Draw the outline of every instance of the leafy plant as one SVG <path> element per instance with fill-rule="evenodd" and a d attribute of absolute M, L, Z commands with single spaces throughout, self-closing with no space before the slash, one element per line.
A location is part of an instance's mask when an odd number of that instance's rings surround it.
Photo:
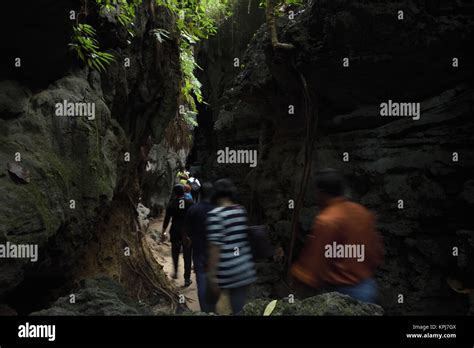
<path fill-rule="evenodd" d="M 195 112 L 191 110 L 186 110 L 186 111 L 182 116 L 182 117 L 185 122 L 189 127 L 191 129 L 197 126 L 198 126 L 197 117 L 197 112 Z"/>
<path fill-rule="evenodd" d="M 170 39 L 170 32 L 164 29 L 157 28 L 152 30 L 151 31 L 150 33 L 161 43 L 163 43 L 166 39 Z"/>
<path fill-rule="evenodd" d="M 71 49 L 75 51 L 78 57 L 90 67 L 99 71 L 99 72 L 103 72 L 106 70 L 106 66 L 111 63 L 114 59 L 113 55 L 99 50 L 99 44 L 96 38 L 96 32 L 93 27 L 87 24 L 78 24 L 73 27 L 73 32 L 72 41 L 69 45 Z"/>
<path fill-rule="evenodd" d="M 230 10 L 233 0 L 156 0 L 157 4 L 166 8 L 176 16 L 176 20 L 177 28 L 181 36 L 186 36 L 191 38 L 196 42 L 202 39 L 206 39 L 217 32 L 216 22 L 220 19 L 225 18 L 230 15 Z"/>
<path fill-rule="evenodd" d="M 201 89 L 202 85 L 195 74 L 195 69 L 201 69 L 195 61 L 194 52 L 194 47 L 201 39 L 206 39 L 217 32 L 217 22 L 225 18 L 230 15 L 230 10 L 233 0 L 185 0 L 181 1 L 173 0 L 156 0 L 157 4 L 166 8 L 176 16 L 176 25 L 179 35 L 180 62 L 182 75 L 181 92 L 183 100 L 191 110 L 188 113 L 182 114 L 184 121 L 191 126 L 196 126 L 195 116 L 197 113 L 196 101 L 199 103 L 204 103 Z"/>
<path fill-rule="evenodd" d="M 191 45 L 181 45 L 180 50 L 180 59 L 181 69 L 183 77 L 181 87 L 181 92 L 184 100 L 190 107 L 192 111 L 197 112 L 196 104 L 194 98 L 196 98 L 197 102 L 202 103 L 203 101 L 202 93 L 201 89 L 202 85 L 195 75 L 194 71 L 197 68 L 201 69 L 197 64 L 194 57 L 193 48 Z"/>
<path fill-rule="evenodd" d="M 90 67 L 100 72 L 106 71 L 106 66 L 110 64 L 115 58 L 112 54 L 100 51 L 98 40 L 96 38 L 96 30 L 89 24 L 76 22 L 76 24 L 73 28 L 72 42 L 69 45 L 76 53 L 78 57 Z M 136 12 L 143 0 L 94 0 L 97 6 L 100 14 L 114 16 L 119 24 L 125 27 L 131 37 L 134 37 L 134 21 L 136 16 Z"/>
<path fill-rule="evenodd" d="M 138 8 L 141 4 L 143 0 L 95 0 L 99 8 L 99 13 L 106 14 L 114 16 L 117 20 L 119 24 L 126 28 L 130 36 L 133 37 L 135 36 L 134 27 L 134 21 L 136 16 L 136 12 Z"/>
<path fill-rule="evenodd" d="M 283 6 L 292 6 L 290 5 L 298 6 L 303 4 L 303 0 L 273 0 L 273 6 L 281 8 Z M 259 2 L 260 7 L 265 7 L 268 5 L 269 1 L 265 0 L 260 0 L 260 4 Z"/>
<path fill-rule="evenodd" d="M 194 47 L 201 40 L 206 39 L 217 32 L 217 24 L 231 15 L 231 8 L 235 0 L 154 0 L 157 6 L 161 6 L 168 10 L 176 19 L 176 30 L 178 34 L 182 79 L 180 88 L 182 101 L 186 104 L 186 112 L 180 114 L 181 120 L 175 128 L 183 130 L 183 125 L 188 125 L 184 128 L 191 128 L 197 126 L 196 116 L 197 112 L 196 103 L 204 103 L 201 89 L 202 85 L 195 74 L 196 69 L 200 69 L 195 60 L 194 53 Z M 89 66 L 101 72 L 105 71 L 108 64 L 115 59 L 113 55 L 100 51 L 99 45 L 94 28 L 88 24 L 82 23 L 75 23 L 71 46 L 75 51 L 77 56 Z M 100 14 L 114 17 L 120 25 L 126 28 L 130 36 L 134 38 L 134 23 L 138 9 L 144 0 L 94 0 Z M 168 30 L 157 28 L 150 32 L 160 44 L 170 39 L 171 35 Z"/>

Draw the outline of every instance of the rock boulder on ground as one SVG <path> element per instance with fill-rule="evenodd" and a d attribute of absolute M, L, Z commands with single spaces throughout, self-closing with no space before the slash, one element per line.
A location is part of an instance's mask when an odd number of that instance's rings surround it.
<path fill-rule="evenodd" d="M 276 316 L 362 316 L 383 315 L 384 311 L 379 305 L 361 302 L 348 296 L 336 292 L 332 292 L 300 300 L 295 299 L 291 304 L 288 299 L 278 300 L 276 305 L 271 315 Z M 244 315 L 255 316 L 262 316 L 269 302 L 268 300 L 258 299 L 245 305 L 243 312 Z"/>
<path fill-rule="evenodd" d="M 30 315 L 38 316 L 42 315 L 49 316 L 57 316 L 61 315 L 72 316 L 90 315 L 99 316 L 134 315 L 151 315 L 152 313 L 150 308 L 132 300 L 126 293 L 123 287 L 118 283 L 110 278 L 102 276 L 92 279 L 86 279 L 81 282 L 81 288 L 72 293 L 75 295 L 75 303 L 70 302 L 71 297 L 70 295 L 59 298 L 50 308 L 33 313 Z"/>

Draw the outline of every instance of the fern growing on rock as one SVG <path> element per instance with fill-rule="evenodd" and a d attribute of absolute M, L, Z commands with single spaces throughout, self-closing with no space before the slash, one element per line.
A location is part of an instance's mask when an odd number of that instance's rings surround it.
<path fill-rule="evenodd" d="M 102 72 L 106 70 L 106 66 L 114 60 L 114 56 L 109 53 L 100 51 L 99 44 L 96 38 L 96 32 L 93 27 L 87 24 L 78 24 L 73 27 L 73 32 L 72 41 L 69 45 L 79 58 L 91 68 Z"/>

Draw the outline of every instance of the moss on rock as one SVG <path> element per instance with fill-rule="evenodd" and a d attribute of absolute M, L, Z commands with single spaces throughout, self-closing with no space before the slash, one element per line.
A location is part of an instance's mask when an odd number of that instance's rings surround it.
<path fill-rule="evenodd" d="M 383 308 L 375 304 L 365 303 L 352 298 L 348 296 L 336 292 L 332 292 L 300 300 L 296 299 L 291 303 L 286 299 L 277 301 L 275 308 L 271 314 L 273 316 L 293 316 L 297 315 L 304 316 L 354 316 L 383 315 Z M 243 312 L 244 315 L 255 316 L 262 316 L 269 302 L 268 300 L 257 299 L 245 305 Z"/>

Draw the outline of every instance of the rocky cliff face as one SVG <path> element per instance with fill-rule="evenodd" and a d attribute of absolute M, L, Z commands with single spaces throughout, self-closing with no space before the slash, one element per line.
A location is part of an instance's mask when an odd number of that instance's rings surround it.
<path fill-rule="evenodd" d="M 212 106 L 214 138 L 212 151 L 200 158 L 206 161 L 205 172 L 210 177 L 228 176 L 238 182 L 240 199 L 247 207 L 254 222 L 267 224 L 272 228 L 275 244 L 288 248 L 292 210 L 288 208 L 288 200 L 296 199 L 304 165 L 304 153 L 307 125 L 305 118 L 318 118 L 318 126 L 311 159 L 312 174 L 319 168 L 332 167 L 343 171 L 350 188 L 349 195 L 375 212 L 385 241 L 386 261 L 377 275 L 381 289 L 381 303 L 388 314 L 461 314 L 469 311 L 468 295 L 455 293 L 446 283 L 448 278 L 459 279 L 468 288 L 473 288 L 474 262 L 473 255 L 474 221 L 469 213 L 474 205 L 473 179 L 474 159 L 472 153 L 474 124 L 472 118 L 474 95 L 472 80 L 474 69 L 472 52 L 474 23 L 469 5 L 460 2 L 390 1 L 321 1 L 312 2 L 291 20 L 285 17 L 278 22 L 281 41 L 296 45 L 292 52 L 273 52 L 264 26 L 255 34 L 246 53 L 242 70 L 232 82 L 220 90 L 220 98 Z M 255 169 L 245 165 L 216 164 L 216 151 L 225 148 L 258 150 L 258 164 Z M 389 101 L 421 103 L 421 116 L 419 120 L 406 117 L 380 117 L 380 104 Z M 299 220 L 300 233 L 308 232 L 316 212 L 314 180 L 310 178 Z M 454 58 L 458 58 L 459 66 L 453 67 Z M 278 266 L 260 265 L 265 270 Z M 453 248 L 459 251 L 459 256 L 453 256 Z M 348 58 L 348 67 L 343 66 L 344 58 Z M 405 303 L 398 303 L 400 293 Z"/>
<path fill-rule="evenodd" d="M 265 21 L 264 9 L 260 7 L 258 1 L 237 1 L 234 6 L 232 16 L 220 24 L 217 34 L 202 43 L 198 49 L 198 62 L 202 70 L 197 70 L 198 76 L 204 87 L 203 92 L 207 104 L 200 105 L 198 119 L 199 125 L 195 132 L 195 140 L 190 158 L 196 165 L 203 165 L 207 157 L 213 152 L 215 146 L 214 139 L 213 121 L 219 108 L 222 93 L 241 71 L 243 66 L 244 55 L 250 41 L 258 29 Z M 208 174 L 202 171 L 204 177 Z"/>
<path fill-rule="evenodd" d="M 234 19 L 224 23 L 219 35 L 200 47 L 200 64 L 210 106 L 201 106 L 194 160 L 204 166 L 203 178 L 232 177 L 239 186 L 239 198 L 248 208 L 252 222 L 270 225 L 274 244 L 288 250 L 292 212 L 287 201 L 296 200 L 305 162 L 307 119 L 318 119 L 316 139 L 311 149 L 311 173 L 322 167 L 336 167 L 346 175 L 351 197 L 373 210 L 378 216 L 378 226 L 385 238 L 386 260 L 377 275 L 381 289 L 381 303 L 387 314 L 463 314 L 469 311 L 468 295 L 454 292 L 447 284 L 447 279 L 457 279 L 466 288 L 474 288 L 474 222 L 470 213 L 474 205 L 472 134 L 474 56 L 468 49 L 473 46 L 473 7 L 462 1 L 365 1 L 313 0 L 290 21 L 288 14 L 278 21 L 280 40 L 294 44 L 295 51 L 273 52 L 264 26 L 258 29 L 265 19 L 256 1 L 239 3 Z M 2 51 L 0 82 L 0 177 L 0 243 L 38 245 L 38 262 L 16 259 L 0 259 L 0 313 L 28 313 L 45 308 L 59 298 L 48 314 L 143 314 L 149 312 L 126 299 L 120 285 L 137 298 L 156 293 L 159 303 L 173 302 L 173 294 L 167 291 L 167 279 L 145 249 L 135 208 L 140 200 L 156 213 L 164 206 L 172 186 L 176 163 L 183 162 L 188 150 L 166 140 L 175 118 L 180 75 L 177 45 L 173 38 L 159 45 L 149 33 L 152 28 L 172 29 L 173 20 L 163 11 L 154 11 L 150 1 L 141 8 L 135 25 L 136 35 L 133 40 L 112 19 L 88 13 L 101 38 L 102 47 L 117 57 L 105 75 L 80 66 L 66 49 L 72 32 L 68 12 L 81 6 L 76 0 L 55 1 L 41 0 L 24 12 L 20 1 L 9 15 L 17 14 L 12 28 L 18 35 L 8 36 Z M 259 280 L 252 295 L 274 298 L 282 270 L 282 263 L 258 263 Z M 216 164 L 215 153 L 224 148 L 258 150 L 258 166 Z M 379 104 L 390 101 L 421 103 L 421 119 L 380 116 Z M 309 230 L 316 211 L 313 180 L 309 181 L 298 223 L 302 237 Z M 95 104 L 94 118 L 57 116 L 55 105 L 64 101 Z M 334 294 L 299 304 L 302 313 L 334 298 Z M 82 299 L 74 309 L 67 302 L 71 290 Z M 266 300 L 262 300 L 248 313 L 261 313 Z M 361 314 L 381 314 L 380 307 L 372 307 Z M 148 172 L 141 154 L 149 151 Z M 101 273 L 108 277 L 78 282 Z M 342 302 L 336 297 L 329 313 Z M 282 303 L 276 313 L 289 313 Z M 14 67 L 15 58 L 21 58 L 21 67 Z M 118 298 L 109 308 L 103 303 Z M 130 68 L 123 64 L 130 57 Z"/>
<path fill-rule="evenodd" d="M 171 29 L 174 21 L 164 11 L 154 12 L 148 3 L 140 9 L 135 25 L 135 38 L 131 40 L 126 31 L 109 18 L 101 17 L 90 9 L 89 16 L 97 29 L 103 48 L 116 56 L 105 75 L 80 66 L 67 51 L 67 41 L 71 32 L 72 22 L 67 20 L 70 10 L 80 8 L 79 3 L 40 1 L 35 16 L 59 19 L 37 27 L 38 22 L 25 20 L 19 11 L 16 23 L 22 27 L 15 42 L 7 43 L 7 54 L 20 57 L 24 68 L 14 68 L 13 59 L 5 64 L 0 83 L 0 162 L 3 168 L 0 178 L 0 243 L 33 244 L 39 247 L 38 262 L 31 262 L 26 259 L 2 259 L 0 263 L 0 301 L 23 313 L 42 308 L 65 291 L 77 279 L 102 272 L 116 279 L 129 290 L 138 291 L 136 280 L 140 274 L 154 271 L 140 269 L 136 264 L 143 254 L 134 210 L 142 193 L 144 179 L 161 178 L 160 185 L 148 188 L 158 204 L 168 198 L 176 165 L 187 153 L 168 148 L 164 136 L 167 126 L 176 115 L 177 101 L 180 76 L 177 43 L 172 39 L 160 45 L 149 33 L 154 28 Z M 63 102 L 95 104 L 95 117 L 79 117 L 57 116 L 55 105 Z M 140 153 L 151 137 L 151 161 L 165 162 L 146 173 Z M 36 33 L 41 30 L 55 45 L 46 45 L 51 50 L 39 53 L 41 48 Z M 150 205 L 150 197 L 143 197 L 143 204 Z M 131 256 L 124 255 L 126 248 L 130 248 Z M 16 173 L 8 171 L 6 167 L 16 169 Z M 130 67 L 123 63 L 130 58 Z M 140 290 L 145 291 L 146 283 Z"/>

